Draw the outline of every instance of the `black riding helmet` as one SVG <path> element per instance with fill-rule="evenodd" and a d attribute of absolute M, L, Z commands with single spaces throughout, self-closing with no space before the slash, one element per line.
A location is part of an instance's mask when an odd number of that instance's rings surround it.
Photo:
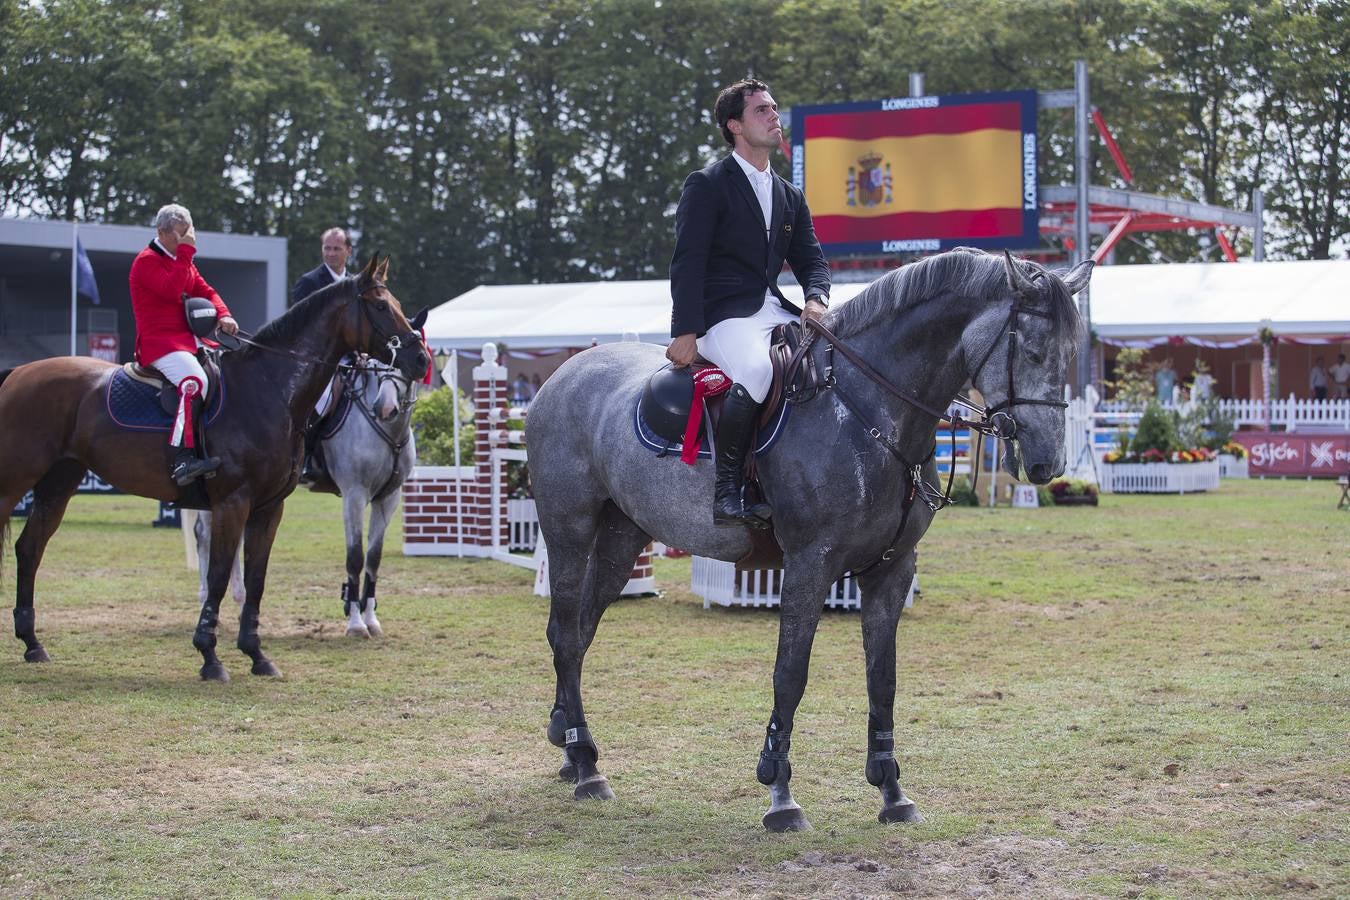
<path fill-rule="evenodd" d="M 183 298 L 187 323 L 190 330 L 196 337 L 205 338 L 211 335 L 218 323 L 218 313 L 216 307 L 209 299 L 202 297 L 190 297 L 185 294 Z"/>
<path fill-rule="evenodd" d="M 677 369 L 667 365 L 654 373 L 649 379 L 642 399 L 641 410 L 643 418 L 654 433 L 675 444 L 683 440 L 694 393 L 692 368 Z"/>

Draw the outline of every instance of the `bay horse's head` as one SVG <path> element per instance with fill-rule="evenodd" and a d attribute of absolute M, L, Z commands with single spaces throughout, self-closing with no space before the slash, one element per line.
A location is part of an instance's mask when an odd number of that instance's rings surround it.
<path fill-rule="evenodd" d="M 962 340 L 967 359 L 977 362 L 971 379 L 984 398 L 1006 449 L 1003 465 L 1011 475 L 1042 485 L 1063 473 L 1065 466 L 1065 403 L 1063 399 L 1070 363 L 1082 337 L 1082 323 L 1072 296 L 1088 284 L 1094 263 L 1086 260 L 1062 276 L 1030 261 L 1016 260 L 1003 253 L 1005 297 L 987 307 L 966 330 Z"/>
<path fill-rule="evenodd" d="M 377 252 L 356 277 L 356 304 L 360 313 L 349 318 L 345 326 L 351 331 L 345 336 L 351 347 L 395 368 L 411 381 L 422 378 L 430 362 L 430 357 L 419 332 L 426 320 L 428 309 L 424 309 L 412 321 L 406 320 L 400 303 L 387 287 L 389 257 L 380 260 Z"/>

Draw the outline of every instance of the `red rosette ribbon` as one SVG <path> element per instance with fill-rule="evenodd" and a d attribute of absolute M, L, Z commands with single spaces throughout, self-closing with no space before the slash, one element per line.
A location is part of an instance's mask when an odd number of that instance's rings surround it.
<path fill-rule="evenodd" d="M 729 377 L 718 368 L 708 367 L 695 372 L 693 376 L 694 392 L 682 445 L 681 460 L 688 465 L 695 465 L 701 443 L 699 436 L 705 399 L 717 396 L 727 391 L 732 383 Z"/>

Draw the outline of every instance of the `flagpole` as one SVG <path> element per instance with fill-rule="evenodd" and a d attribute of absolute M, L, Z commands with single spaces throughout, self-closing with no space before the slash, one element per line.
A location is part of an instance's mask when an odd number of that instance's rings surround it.
<path fill-rule="evenodd" d="M 76 347 L 77 337 L 77 288 L 78 240 L 78 222 L 72 222 L 71 269 L 70 289 L 71 293 L 71 323 L 70 356 L 78 356 Z"/>

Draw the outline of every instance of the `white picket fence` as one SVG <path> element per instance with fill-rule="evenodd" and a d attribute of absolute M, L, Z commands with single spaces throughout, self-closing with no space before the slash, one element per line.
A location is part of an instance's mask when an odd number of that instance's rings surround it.
<path fill-rule="evenodd" d="M 1286 399 L 1272 398 L 1268 424 L 1264 402 L 1258 399 L 1221 399 L 1218 404 L 1219 412 L 1232 416 L 1237 426 L 1256 426 L 1264 428 L 1267 424 L 1273 429 L 1293 432 L 1303 429 L 1350 431 L 1350 399 L 1320 400 L 1294 397 L 1291 393 Z M 1099 402 L 1095 411 L 1102 416 L 1138 417 L 1138 411 L 1118 401 Z"/>
<path fill-rule="evenodd" d="M 1189 463 L 1150 463 L 1104 464 L 1100 467 L 1099 486 L 1103 493 L 1174 493 L 1183 494 L 1217 489 L 1220 485 L 1220 469 L 1217 459 L 1205 462 Z"/>

